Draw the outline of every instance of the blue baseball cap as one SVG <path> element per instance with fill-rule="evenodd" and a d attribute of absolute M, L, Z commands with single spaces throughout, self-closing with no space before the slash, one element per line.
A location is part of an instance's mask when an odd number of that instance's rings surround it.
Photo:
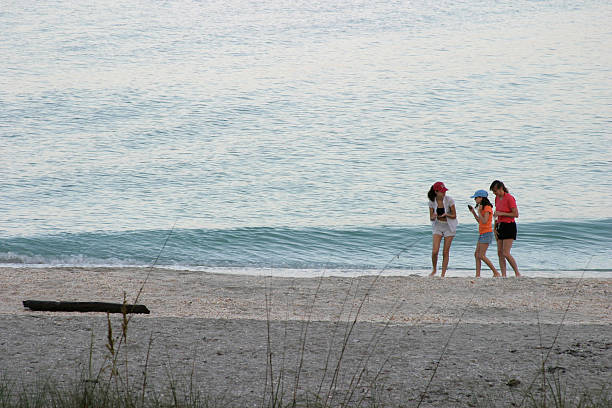
<path fill-rule="evenodd" d="M 484 190 L 480 189 L 482 190 L 477 190 L 471 197 L 471 198 L 482 197 L 488 197 L 488 192 Z"/>

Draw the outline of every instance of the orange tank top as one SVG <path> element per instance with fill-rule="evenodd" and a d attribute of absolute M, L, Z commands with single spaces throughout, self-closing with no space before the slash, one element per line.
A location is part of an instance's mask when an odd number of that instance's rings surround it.
<path fill-rule="evenodd" d="M 487 223 L 485 223 L 479 222 L 479 234 L 481 234 L 494 231 L 493 230 L 492 226 L 493 214 L 492 207 L 488 205 L 484 206 L 484 208 L 480 208 L 479 211 L 479 215 L 482 219 L 486 213 L 489 213 L 489 218 Z"/>

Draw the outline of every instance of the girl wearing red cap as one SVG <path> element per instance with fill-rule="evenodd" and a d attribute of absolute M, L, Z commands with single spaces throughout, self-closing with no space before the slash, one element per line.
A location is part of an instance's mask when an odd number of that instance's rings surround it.
<path fill-rule="evenodd" d="M 516 261 L 510 253 L 514 240 L 516 240 L 517 230 L 515 219 L 519 216 L 517 205 L 514 197 L 508 191 L 503 182 L 496 180 L 491 184 L 490 189 L 495 195 L 495 211 L 493 215 L 496 217 L 494 232 L 497 241 L 498 255 L 502 277 L 506 277 L 506 259 L 515 271 L 515 277 L 521 277 Z"/>
<path fill-rule="evenodd" d="M 449 260 L 450 246 L 455 235 L 458 223 L 456 216 L 455 203 L 453 199 L 445 193 L 448 190 L 442 182 L 436 182 L 431 187 L 428 193 L 430 219 L 432 223 L 433 231 L 432 264 L 432 271 L 430 276 L 434 276 L 437 271 L 437 264 L 438 254 L 442 239 L 444 237 L 443 256 L 443 260 L 441 276 L 445 276 Z"/>

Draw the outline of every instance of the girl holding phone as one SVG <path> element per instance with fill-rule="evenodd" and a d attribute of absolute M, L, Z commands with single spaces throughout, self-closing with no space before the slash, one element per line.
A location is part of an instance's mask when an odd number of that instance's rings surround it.
<path fill-rule="evenodd" d="M 428 193 L 429 203 L 429 214 L 433 229 L 432 262 L 432 271 L 430 276 L 435 276 L 437 271 L 437 266 L 438 254 L 442 239 L 444 237 L 443 256 L 443 260 L 441 277 L 445 276 L 449 261 L 450 246 L 455 235 L 458 223 L 456 215 L 455 203 L 453 199 L 445 193 L 448 191 L 443 182 L 436 182 L 431 187 Z"/>
<path fill-rule="evenodd" d="M 486 252 L 493 239 L 494 234 L 493 233 L 492 221 L 493 217 L 493 207 L 491 203 L 488 199 L 488 193 L 484 190 L 478 190 L 470 197 L 475 199 L 477 212 L 470 204 L 468 207 L 478 223 L 479 229 L 479 236 L 475 252 L 474 254 L 476 262 L 476 278 L 480 277 L 481 267 L 481 262 L 484 261 L 487 266 L 492 270 L 494 277 L 499 277 L 500 275 L 490 260 L 486 256 Z"/>

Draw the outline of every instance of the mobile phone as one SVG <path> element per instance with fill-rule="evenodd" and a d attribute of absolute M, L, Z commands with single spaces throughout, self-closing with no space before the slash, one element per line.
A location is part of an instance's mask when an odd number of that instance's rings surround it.
<path fill-rule="evenodd" d="M 470 210 L 473 210 L 473 206 L 469 204 L 467 205 Z"/>

